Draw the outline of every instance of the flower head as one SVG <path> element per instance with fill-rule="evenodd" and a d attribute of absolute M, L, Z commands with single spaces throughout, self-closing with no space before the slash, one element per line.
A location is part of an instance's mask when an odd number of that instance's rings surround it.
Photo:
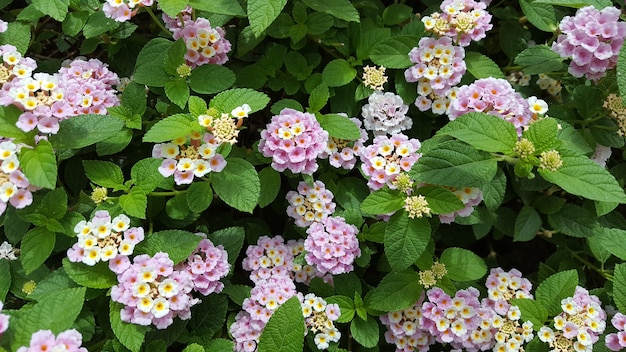
<path fill-rule="evenodd" d="M 307 227 L 314 222 L 318 222 L 332 214 L 335 208 L 335 204 L 333 201 L 333 193 L 326 189 L 324 183 L 320 181 L 315 181 L 312 187 L 302 180 L 298 185 L 297 192 L 293 191 L 289 191 L 286 196 L 289 203 L 286 211 L 289 216 L 295 219 L 296 225 L 300 227 Z"/>
<path fill-rule="evenodd" d="M 401 97 L 390 92 L 383 92 L 375 91 L 368 99 L 368 103 L 362 107 L 362 114 L 364 121 L 364 126 L 366 130 L 371 130 L 375 136 L 388 134 L 393 135 L 411 128 L 413 123 L 412 119 L 405 114 L 408 112 L 408 106 L 404 104 Z"/>
<path fill-rule="evenodd" d="M 327 217 L 320 222 L 316 222 L 310 225 L 307 231 L 308 236 L 304 243 L 307 253 L 305 257 L 306 261 L 311 265 L 315 266 L 318 271 L 323 274 L 329 273 L 336 275 L 349 272 L 353 270 L 353 263 L 355 258 L 360 256 L 361 254 L 357 237 L 358 229 L 353 225 L 346 223 L 344 218 L 340 217 Z"/>
<path fill-rule="evenodd" d="M 377 68 L 378 67 L 371 67 L 368 65 L 363 68 L 364 72 L 363 73 L 363 81 L 365 86 L 374 90 L 383 90 L 383 85 L 388 81 L 387 77 L 385 73 L 386 68 L 382 66 Z"/>

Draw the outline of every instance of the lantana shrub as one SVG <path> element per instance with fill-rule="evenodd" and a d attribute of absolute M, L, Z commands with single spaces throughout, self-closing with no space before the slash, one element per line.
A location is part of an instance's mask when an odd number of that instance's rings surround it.
<path fill-rule="evenodd" d="M 543 1 L 269 0 L 0 0 L 0 351 L 210 352 L 395 351 L 597 352 L 626 350 L 626 209 L 624 148 L 626 129 L 626 5 L 618 0 Z"/>

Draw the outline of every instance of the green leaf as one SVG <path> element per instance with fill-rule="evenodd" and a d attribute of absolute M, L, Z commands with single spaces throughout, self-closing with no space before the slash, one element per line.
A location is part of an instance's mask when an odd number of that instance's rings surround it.
<path fill-rule="evenodd" d="M 379 339 L 379 327 L 377 322 L 372 316 L 367 316 L 367 321 L 360 318 L 353 319 L 350 326 L 350 331 L 352 336 L 355 340 L 357 342 L 364 347 L 368 348 L 372 348 L 378 345 Z"/>
<path fill-rule="evenodd" d="M 330 95 L 328 87 L 324 84 L 320 84 L 311 91 L 308 101 L 309 107 L 307 110 L 314 113 L 320 111 L 327 104 Z"/>
<path fill-rule="evenodd" d="M 189 5 L 195 9 L 206 11 L 211 13 L 244 17 L 246 15 L 238 2 L 229 0 L 213 0 L 209 1 L 203 0 L 189 0 Z"/>
<path fill-rule="evenodd" d="M 163 231 L 156 232 L 148 236 L 135 247 L 135 253 L 140 254 L 146 254 L 153 256 L 159 252 L 163 252 L 168 253 L 170 259 L 176 264 L 188 258 L 191 253 L 196 249 L 202 237 L 190 232 L 181 230 L 165 230 Z"/>
<path fill-rule="evenodd" d="M 47 140 L 40 140 L 36 147 L 32 149 L 23 148 L 20 157 L 20 163 L 22 171 L 27 178 L 30 184 L 40 187 L 54 189 L 56 184 L 57 176 L 57 165 L 56 160 L 52 146 Z"/>
<path fill-rule="evenodd" d="M 85 12 L 70 12 L 63 21 L 62 26 L 63 33 L 69 36 L 76 36 L 83 28 L 88 18 L 89 14 Z"/>
<path fill-rule="evenodd" d="M 33 0 L 33 4 L 36 9 L 40 11 L 44 14 L 49 16 L 61 23 L 65 18 L 68 12 L 69 0 Z"/>
<path fill-rule="evenodd" d="M 547 321 L 548 315 L 547 309 L 537 301 L 528 298 L 522 299 L 514 299 L 516 298 L 510 300 L 511 305 L 517 306 L 520 310 L 521 314 L 521 321 L 531 321 L 534 327 L 538 327 L 543 326 L 546 321 Z"/>
<path fill-rule="evenodd" d="M 398 271 L 409 267 L 420 257 L 426 248 L 431 237 L 431 228 L 428 220 L 421 218 L 409 218 L 406 212 L 400 211 L 392 216 L 385 231 L 384 242 L 384 250 L 390 265 L 392 269 Z"/>
<path fill-rule="evenodd" d="M 314 12 L 309 14 L 305 24 L 308 30 L 308 34 L 313 35 L 320 35 L 324 33 L 330 29 L 333 25 L 334 21 L 333 17 L 327 14 L 320 12 Z"/>
<path fill-rule="evenodd" d="M 0 33 L 0 44 L 10 44 L 16 47 L 21 54 L 25 54 L 29 47 L 30 42 L 31 38 L 31 32 L 29 24 L 18 22 L 10 22 L 7 29 L 4 33 Z"/>
<path fill-rule="evenodd" d="M 622 104 L 626 106 L 626 46 L 623 45 L 620 50 L 618 57 L 617 63 L 617 67 L 616 71 L 619 94 L 622 98 Z"/>
<path fill-rule="evenodd" d="M 328 132 L 330 136 L 340 139 L 347 140 L 355 140 L 359 139 L 361 135 L 359 127 L 355 123 L 345 116 L 337 114 L 327 114 L 319 117 L 318 120 L 322 128 Z"/>
<path fill-rule="evenodd" d="M 165 179 L 158 171 L 158 167 L 162 164 L 162 159 L 154 158 L 146 158 L 136 162 L 131 169 L 131 178 L 135 185 L 133 189 L 134 191 L 148 193 L 153 191 Z"/>
<path fill-rule="evenodd" d="M 220 173 L 212 173 L 212 182 L 215 193 L 228 205 L 238 210 L 251 213 L 256 206 L 260 195 L 260 179 L 253 165 L 242 159 L 236 158 L 228 159 L 226 167 Z"/>
<path fill-rule="evenodd" d="M 540 283 L 536 290 L 535 298 L 548 312 L 549 316 L 553 316 L 558 314 L 562 311 L 561 306 L 561 300 L 565 298 L 573 296 L 575 289 L 578 284 L 578 275 L 576 270 L 567 270 L 552 275 Z"/>
<path fill-rule="evenodd" d="M 472 112 L 463 115 L 452 121 L 442 128 L 438 133 L 454 137 L 470 145 L 479 150 L 483 150 L 489 152 L 499 152 L 507 155 L 512 153 L 518 138 L 516 130 L 513 124 L 498 117 L 484 113 Z"/>
<path fill-rule="evenodd" d="M 213 94 L 221 92 L 231 87 L 236 82 L 236 76 L 233 71 L 221 65 L 211 64 L 207 64 L 196 68 L 192 71 L 190 78 L 190 88 L 195 92 L 202 94 Z M 230 113 L 230 110 L 222 112 L 226 112 Z"/>
<path fill-rule="evenodd" d="M 258 204 L 260 208 L 264 207 L 271 204 L 276 198 L 280 190 L 281 182 L 281 177 L 279 173 L 269 166 L 261 170 L 258 175 L 259 175 L 260 183 L 261 186 Z"/>
<path fill-rule="evenodd" d="M 603 248 L 618 258 L 626 261 L 626 249 L 623 244 L 626 237 L 626 231 L 621 229 L 613 228 L 602 228 L 599 236 L 599 241 Z"/>
<path fill-rule="evenodd" d="M 247 11 L 251 29 L 255 36 L 260 36 L 265 31 L 278 16 L 286 5 L 287 0 L 249 0 L 248 2 Z"/>
<path fill-rule="evenodd" d="M 96 144 L 96 151 L 99 156 L 102 156 L 115 154 L 125 149 L 129 145 L 132 140 L 133 134 L 132 129 L 124 128 L 117 134 L 111 137 Z M 138 123 L 141 123 L 140 119 Z M 133 123 L 127 124 L 128 125 Z"/>
<path fill-rule="evenodd" d="M 328 304 L 336 304 L 339 306 L 341 314 L 337 321 L 339 323 L 345 323 L 349 322 L 354 318 L 355 314 L 355 309 L 353 299 L 348 297 L 339 295 L 328 297 L 325 299 Z"/>
<path fill-rule="evenodd" d="M 614 272 L 613 293 L 613 297 L 616 305 L 619 311 L 622 312 L 626 311 L 626 263 L 620 263 L 615 266 Z"/>
<path fill-rule="evenodd" d="M 185 81 L 181 79 L 175 79 L 168 81 L 165 85 L 165 92 L 167 97 L 175 104 L 182 109 L 185 107 L 190 94 L 189 87 Z"/>
<path fill-rule="evenodd" d="M 232 89 L 220 93 L 211 100 L 209 106 L 218 110 L 224 113 L 229 113 L 234 109 L 245 104 L 249 104 L 251 111 L 248 113 L 253 113 L 264 109 L 270 101 L 269 97 L 265 94 L 251 89 L 243 88 L 238 88 Z"/>
<path fill-rule="evenodd" d="M 411 177 L 422 182 L 455 187 L 479 187 L 488 182 L 494 177 L 497 171 L 497 161 L 489 154 L 475 149 L 469 145 L 458 141 L 446 141 L 427 151 L 422 156 L 414 166 L 410 172 Z"/>
<path fill-rule="evenodd" d="M 296 297 L 292 297 L 286 301 L 277 309 L 274 312 L 267 323 L 259 339 L 258 347 L 258 352 L 299 352 L 303 351 L 305 326 L 300 303 Z"/>
<path fill-rule="evenodd" d="M 213 198 L 213 193 L 210 184 L 206 182 L 193 182 L 189 187 L 186 194 L 186 198 L 187 204 L 190 210 L 196 213 L 200 213 L 207 209 L 211 203 Z"/>
<path fill-rule="evenodd" d="M 603 104 L 606 94 L 605 90 L 595 87 L 580 85 L 575 88 L 573 94 L 573 99 L 577 112 L 585 119 L 591 119 L 599 115 L 603 109 Z"/>
<path fill-rule="evenodd" d="M 531 0 L 520 0 L 520 7 L 530 23 L 540 30 L 547 32 L 554 32 L 558 29 L 556 15 L 553 6 L 546 4 L 537 3 Z"/>
<path fill-rule="evenodd" d="M 558 71 L 562 70 L 563 66 L 563 59 L 559 54 L 555 52 L 547 45 L 537 45 L 528 48 L 519 53 L 515 58 L 514 62 L 522 67 L 523 72 L 530 75 Z"/>
<path fill-rule="evenodd" d="M 129 194 L 125 194 L 119 197 L 119 204 L 122 208 L 124 212 L 130 216 L 136 217 L 142 219 L 146 219 L 147 198 L 146 194 L 140 190 L 132 189 Z"/>
<path fill-rule="evenodd" d="M 181 352 L 205 352 L 205 348 L 200 345 L 196 344 L 197 343 L 193 343 L 189 345 Z"/>
<path fill-rule="evenodd" d="M 83 307 L 86 289 L 83 287 L 78 288 L 69 288 L 53 291 L 43 295 L 39 301 L 26 309 L 22 308 L 19 315 L 15 316 L 15 320 L 11 319 L 11 328 L 13 332 L 15 340 L 15 344 L 19 346 L 29 346 L 32 334 L 40 330 L 50 330 L 56 334 L 71 328 Z"/>
<path fill-rule="evenodd" d="M 108 266 L 108 263 L 104 262 L 100 262 L 93 266 L 89 266 L 82 263 L 78 263 L 70 262 L 66 256 L 63 260 L 63 267 L 70 278 L 79 285 L 89 288 L 100 289 L 107 289 L 117 284 L 118 283 L 116 274 L 111 271 Z"/>
<path fill-rule="evenodd" d="M 141 84 L 156 87 L 164 87 L 170 79 L 170 75 L 166 72 L 164 63 L 166 54 L 173 42 L 163 38 L 154 38 L 147 43 L 141 50 L 138 55 L 134 75 L 134 81 Z"/>
<path fill-rule="evenodd" d="M 94 183 L 100 186 L 115 189 L 120 189 L 124 187 L 124 177 L 121 168 L 117 165 L 111 162 L 95 160 L 83 160 L 83 166 L 85 171 L 85 175 Z"/>
<path fill-rule="evenodd" d="M 482 54 L 475 52 L 467 52 L 465 55 L 465 60 L 468 72 L 477 79 L 492 77 L 497 78 L 506 78 L 502 72 L 499 67 L 493 60 L 486 56 Z"/>
<path fill-rule="evenodd" d="M 132 352 L 139 352 L 143 343 L 148 327 L 135 324 L 132 324 L 121 321 L 120 313 L 124 306 L 124 305 L 110 300 L 110 310 L 109 315 L 111 327 L 116 338 L 127 348 Z"/>
<path fill-rule="evenodd" d="M 228 262 L 233 266 L 243 246 L 245 235 L 245 229 L 242 227 L 228 227 L 208 234 L 207 238 L 215 245 L 222 245 L 228 254 Z"/>
<path fill-rule="evenodd" d="M 83 34 L 86 39 L 96 38 L 98 36 L 108 31 L 113 30 L 121 26 L 121 23 L 114 20 L 114 19 L 106 17 L 103 11 L 96 11 L 90 15 L 83 29 Z M 99 41 L 99 39 L 95 39 Z"/>
<path fill-rule="evenodd" d="M 29 274 L 39 268 L 51 254 L 56 241 L 56 237 L 54 233 L 42 227 L 36 227 L 26 233 L 21 243 L 21 250 L 20 261 L 25 272 Z"/>
<path fill-rule="evenodd" d="M 404 207 L 406 195 L 397 190 L 392 190 L 387 188 L 383 188 L 373 192 L 366 197 L 361 204 L 360 208 L 363 213 L 375 215 L 392 213 L 403 208 Z"/>
<path fill-rule="evenodd" d="M 595 7 L 596 9 L 601 10 L 605 8 L 613 5 L 610 0 L 535 0 L 535 3 L 548 4 L 556 6 L 561 6 L 575 8 L 580 8 L 591 5 Z"/>
<path fill-rule="evenodd" d="M 487 267 L 483 259 L 478 256 L 471 251 L 461 248 L 451 247 L 444 250 L 440 257 L 440 262 L 445 264 L 447 272 L 446 277 L 452 280 L 459 281 L 470 281 L 482 278 L 487 272 Z"/>
<path fill-rule="evenodd" d="M 50 220 L 52 219 L 59 220 L 66 214 L 68 205 L 67 206 L 68 198 L 63 188 L 57 188 L 45 194 L 44 198 L 42 200 L 40 208 L 41 212 Z"/>
<path fill-rule="evenodd" d="M 181 65 L 185 64 L 185 55 L 187 50 L 184 39 L 180 38 L 168 47 L 163 60 L 164 68 L 167 73 L 173 76 L 178 76 L 177 70 Z"/>
<path fill-rule="evenodd" d="M 531 142 L 532 142 L 535 148 L 535 154 L 539 154 L 542 152 L 551 150 L 557 148 L 561 142 L 557 139 L 558 129 L 558 123 L 555 119 L 549 118 L 544 118 L 531 124 L 527 130 L 523 132 L 523 137 L 527 138 Z"/>
<path fill-rule="evenodd" d="M 391 69 L 405 69 L 413 65 L 409 58 L 408 54 L 416 45 L 419 41 L 421 37 L 409 35 L 396 35 L 383 40 L 373 46 L 368 57 L 376 64 Z"/>
<path fill-rule="evenodd" d="M 409 19 L 413 14 L 413 8 L 407 5 L 403 4 L 390 4 L 383 12 L 383 21 L 386 26 L 393 26 L 401 23 Z"/>
<path fill-rule="evenodd" d="M 205 345 L 205 352 L 217 352 L 230 351 L 234 350 L 234 343 L 233 341 L 221 338 L 217 338 L 210 341 Z"/>
<path fill-rule="evenodd" d="M 336 59 L 329 62 L 324 68 L 322 74 L 322 78 L 325 83 L 330 87 L 336 87 L 343 86 L 351 82 L 356 76 L 356 69 L 347 61 L 343 59 Z"/>
<path fill-rule="evenodd" d="M 560 150 L 567 149 L 576 153 L 581 154 L 585 154 L 593 152 L 593 150 L 585 139 L 579 131 L 571 125 L 561 120 L 556 119 L 558 123 L 561 127 L 558 131 L 558 137 L 562 142 Z"/>
<path fill-rule="evenodd" d="M 539 169 L 538 172 L 544 179 L 557 185 L 569 193 L 587 198 L 588 199 L 600 201 L 626 203 L 626 195 L 613 176 L 604 168 L 600 166 L 590 159 L 566 150 L 561 150 L 561 159 L 564 165 L 555 171 L 545 170 Z"/>
<path fill-rule="evenodd" d="M 356 22 L 360 22 L 360 17 L 358 12 L 349 0 L 302 0 L 306 5 L 315 10 L 321 12 L 326 13 L 340 19 L 347 21 Z"/>
<path fill-rule="evenodd" d="M 64 120 L 60 122 L 60 128 L 58 133 L 49 137 L 51 143 L 56 148 L 79 149 L 107 139 L 115 135 L 121 131 L 125 124 L 123 120 L 106 115 L 81 115 Z"/>
<path fill-rule="evenodd" d="M 482 186 L 481 189 L 483 193 L 483 200 L 488 210 L 493 210 L 497 209 L 501 205 L 504 200 L 507 184 L 507 178 L 505 174 L 502 169 L 498 168 L 497 172 L 493 179 L 487 184 Z"/>
<path fill-rule="evenodd" d="M 188 3 L 188 0 L 159 0 L 159 6 L 167 15 L 171 17 L 175 17 L 183 10 L 184 10 Z"/>
<path fill-rule="evenodd" d="M 419 188 L 416 192 L 424 196 L 428 202 L 428 206 L 433 214 L 447 214 L 464 208 L 463 202 L 451 191 L 445 188 L 434 186 L 424 186 Z"/>
<path fill-rule="evenodd" d="M 536 236 L 537 232 L 541 227 L 542 221 L 540 216 L 535 208 L 527 205 L 524 205 L 517 216 L 515 223 L 514 237 L 514 241 L 527 241 L 532 240 Z"/>
<path fill-rule="evenodd" d="M 14 138 L 14 143 L 25 142 L 28 144 L 32 144 L 33 137 L 28 134 L 17 127 L 16 123 L 20 115 L 23 113 L 20 109 L 13 105 L 4 107 L 0 105 L 0 135 L 6 138 Z"/>
<path fill-rule="evenodd" d="M 180 137 L 184 137 L 201 128 L 197 121 L 188 114 L 176 114 L 167 117 L 164 119 L 159 121 L 150 128 L 143 137 L 143 142 L 152 142 L 157 143 L 168 142 Z"/>
<path fill-rule="evenodd" d="M 553 214 L 548 215 L 548 222 L 551 227 L 567 235 L 575 237 L 591 237 L 598 233 L 599 227 L 595 214 L 588 210 L 574 204 L 566 203 L 560 210 Z"/>
<path fill-rule="evenodd" d="M 189 100 L 188 101 L 188 105 L 189 111 L 193 118 L 197 118 L 199 115 L 206 114 L 207 110 L 207 105 L 204 99 L 201 98 L 196 96 L 190 96 Z"/>
<path fill-rule="evenodd" d="M 365 307 L 385 312 L 398 311 L 410 307 L 418 301 L 422 292 L 422 288 L 419 282 L 420 279 L 418 273 L 410 270 L 399 272 L 392 272 L 386 275 L 380 282 L 377 287 L 370 291 L 364 298 Z"/>

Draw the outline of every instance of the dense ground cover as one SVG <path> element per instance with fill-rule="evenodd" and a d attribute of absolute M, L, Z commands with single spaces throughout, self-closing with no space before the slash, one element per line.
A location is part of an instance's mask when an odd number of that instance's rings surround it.
<path fill-rule="evenodd" d="M 22 1 L 0 0 L 0 329 L 0 351 L 432 351 L 620 351 L 626 344 L 626 245 L 624 135 L 626 131 L 626 53 L 622 3 L 609 0 L 395 1 L 359 0 L 40 0 Z"/>

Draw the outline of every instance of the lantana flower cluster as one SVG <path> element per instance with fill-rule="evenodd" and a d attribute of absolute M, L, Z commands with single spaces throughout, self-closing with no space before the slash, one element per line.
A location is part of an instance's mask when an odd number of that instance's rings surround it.
<path fill-rule="evenodd" d="M 197 247 L 186 260 L 176 265 L 174 269 L 180 271 L 186 271 L 193 282 L 193 290 L 203 295 L 208 295 L 212 293 L 218 293 L 223 290 L 224 285 L 220 280 L 228 274 L 231 266 L 228 262 L 228 255 L 222 245 L 215 246 L 207 237 L 205 233 L 197 233 L 197 235 L 203 238 L 199 243 Z"/>
<path fill-rule="evenodd" d="M 6 44 L 1 46 L 0 47 L 0 56 L 2 56 L 2 63 L 0 66 L 0 93 L 0 105 L 6 106 L 13 103 L 13 96 L 10 94 L 12 86 L 11 82 L 14 80 L 29 77 L 31 76 L 33 71 L 37 68 L 36 62 L 31 58 L 22 56 L 14 45 Z"/>
<path fill-rule="evenodd" d="M 16 350 L 16 352 L 33 352 L 50 351 L 57 352 L 55 351 L 74 352 L 88 352 L 87 348 L 81 347 L 82 343 L 82 334 L 75 329 L 71 329 L 59 333 L 56 337 L 51 330 L 40 330 L 36 332 L 31 336 L 30 345 L 27 347 L 21 347 Z"/>
<path fill-rule="evenodd" d="M 303 258 L 305 254 L 304 239 L 292 240 L 287 241 L 287 246 L 291 249 L 294 260 L 292 265 L 293 277 L 295 282 L 308 285 L 314 277 L 321 277 L 325 282 L 330 283 L 332 282 L 332 275 L 330 274 L 323 275 L 312 265 L 307 263 Z M 300 255 L 302 260 L 298 260 Z"/>
<path fill-rule="evenodd" d="M 222 155 L 216 152 L 220 144 L 215 139 L 213 135 L 209 133 L 199 134 L 200 133 L 185 137 L 179 138 L 168 143 L 163 143 L 155 144 L 152 151 L 152 157 L 157 158 L 165 158 L 158 170 L 164 177 L 174 176 L 174 180 L 177 185 L 188 184 L 192 183 L 195 177 L 201 178 L 210 172 L 219 172 L 223 170 L 226 165 L 226 161 Z"/>
<path fill-rule="evenodd" d="M 76 224 L 74 228 L 78 241 L 67 251 L 68 259 L 73 262 L 81 262 L 91 266 L 96 264 L 101 261 L 106 262 L 116 260 L 121 260 L 118 256 L 123 256 L 128 257 L 132 254 L 136 245 L 144 239 L 144 231 L 142 227 L 130 227 L 130 218 L 124 214 L 121 214 L 112 219 L 108 211 L 101 210 L 96 212 L 93 218 L 89 221 L 83 220 Z M 115 262 L 111 262 L 110 265 L 115 267 Z"/>
<path fill-rule="evenodd" d="M 298 183 L 297 191 L 290 191 L 286 194 L 286 198 L 289 203 L 286 211 L 289 216 L 295 219 L 296 225 L 300 227 L 307 227 L 314 222 L 319 222 L 333 213 L 335 209 L 336 205 L 333 201 L 333 195 L 331 191 L 327 190 L 323 182 L 318 180 L 313 183 L 313 186 L 309 186 L 306 182 L 302 181 Z"/>
<path fill-rule="evenodd" d="M 206 64 L 216 64 L 221 65 L 227 62 L 229 58 L 227 55 L 231 50 L 231 42 L 225 38 L 225 31 L 220 27 L 212 27 L 209 20 L 205 18 L 199 17 L 193 20 L 191 15 L 192 10 L 189 6 L 181 12 L 181 18 L 173 18 L 163 13 L 163 18 L 166 26 L 173 34 L 173 39 L 176 40 L 182 37 L 187 49 L 185 56 L 186 64 L 193 68 Z"/>
<path fill-rule="evenodd" d="M 587 6 L 577 10 L 575 16 L 566 16 L 560 21 L 559 28 L 562 33 L 552 45 L 552 49 L 562 57 L 572 59 L 569 65 L 568 72 L 575 77 L 585 76 L 589 80 L 597 81 L 606 75 L 606 71 L 616 66 L 618 56 L 626 35 L 626 23 L 619 21 L 621 11 L 614 7 L 605 7 L 601 11 L 592 6 Z"/>
<path fill-rule="evenodd" d="M 314 339 L 316 346 L 320 351 L 329 348 L 329 342 L 339 342 L 341 334 L 334 324 L 341 314 L 338 304 L 329 304 L 322 298 L 310 293 L 305 296 L 298 292 L 298 298 L 302 307 L 302 311 L 307 331 L 311 331 L 315 334 Z"/>
<path fill-rule="evenodd" d="M 390 138 L 386 136 L 378 136 L 373 139 L 373 143 L 365 148 L 360 156 L 362 161 L 361 167 L 364 174 L 369 178 L 367 184 L 371 190 L 377 190 L 386 185 L 395 190 L 393 182 L 398 175 L 402 172 L 408 172 L 421 156 L 421 154 L 416 152 L 422 147 L 419 140 L 407 137 L 405 134 L 395 134 Z"/>
<path fill-rule="evenodd" d="M 192 275 L 185 270 L 174 270 L 174 264 L 167 253 L 158 252 L 152 257 L 145 255 L 135 256 L 132 262 L 126 257 L 121 257 L 118 264 L 114 267 L 110 267 L 117 273 L 118 284 L 111 289 L 111 300 L 121 303 L 125 306 L 120 312 L 122 321 L 145 326 L 153 324 L 158 329 L 165 329 L 173 323 L 173 318 L 177 317 L 183 320 L 191 318 L 191 307 L 200 302 L 197 298 L 192 297 L 191 292 L 194 288 L 194 281 Z"/>
<path fill-rule="evenodd" d="M 540 340 L 549 344 L 553 351 L 558 352 L 570 352 L 572 351 L 591 352 L 593 344 L 598 340 L 600 335 L 604 332 L 606 325 L 606 312 L 601 308 L 601 303 L 597 296 L 592 295 L 583 287 L 577 286 L 573 297 L 564 298 L 561 302 L 562 313 L 554 317 L 554 329 L 544 326 L 539 329 L 538 336 Z"/>
<path fill-rule="evenodd" d="M 18 258 L 17 256 L 18 250 L 12 246 L 9 242 L 5 241 L 3 241 L 0 245 L 0 260 L 4 259 L 7 260 L 17 260 Z"/>
<path fill-rule="evenodd" d="M 605 343 L 608 348 L 612 351 L 619 351 L 626 347 L 626 315 L 619 312 L 612 317 L 611 322 L 614 327 L 618 330 L 616 333 L 611 333 L 606 335 L 605 339 Z"/>
<path fill-rule="evenodd" d="M 515 91 L 507 80 L 503 79 L 489 77 L 489 78 L 480 79 L 471 84 L 459 87 L 456 93 L 456 99 L 453 99 L 448 109 L 447 114 L 451 121 L 462 115 L 469 112 L 482 112 L 497 116 L 512 123 L 516 128 L 520 136 L 522 129 L 531 122 L 532 116 L 528 101 Z"/>
<path fill-rule="evenodd" d="M 451 213 L 443 214 L 439 214 L 439 218 L 441 223 L 447 224 L 451 223 L 455 220 L 457 216 L 462 217 L 466 217 L 470 216 L 473 211 L 475 206 L 479 204 L 483 199 L 482 193 L 479 188 L 475 187 L 464 187 L 459 189 L 455 188 L 451 188 L 451 191 L 464 203 L 464 208 Z"/>
<path fill-rule="evenodd" d="M 307 238 L 305 239 L 304 246 L 307 252 L 305 256 L 307 263 L 314 266 L 322 274 L 329 273 L 335 275 L 349 272 L 353 270 L 353 261 L 362 254 L 359 246 L 359 242 L 356 236 L 358 232 L 358 227 L 347 223 L 343 217 L 327 217 L 318 222 L 311 224 L 307 230 Z"/>
<path fill-rule="evenodd" d="M 511 305 L 509 302 L 512 299 L 518 299 L 525 298 L 532 299 L 533 295 L 531 294 L 532 284 L 528 279 L 522 277 L 522 273 L 516 269 L 512 269 L 507 272 L 500 268 L 492 268 L 489 275 L 486 280 L 486 285 L 488 292 L 488 300 L 490 304 L 497 313 L 501 315 L 506 315 Z"/>
<path fill-rule="evenodd" d="M 155 0 L 106 0 L 106 2 L 103 6 L 103 11 L 106 17 L 111 18 L 118 22 L 125 22 L 131 19 L 138 11 L 142 6 L 152 6 Z"/>
<path fill-rule="evenodd" d="M 417 92 L 418 96 L 414 103 L 420 111 L 426 111 L 432 108 L 432 112 L 436 114 L 444 114 L 451 100 L 449 96 L 451 89 L 459 83 L 466 70 L 466 65 L 464 60 L 465 54 L 463 47 L 453 45 L 450 37 L 442 37 L 437 39 L 425 37 L 419 40 L 418 46 L 409 51 L 409 58 L 415 65 L 407 69 L 404 74 L 407 82 L 418 82 Z M 453 90 L 452 94 L 457 93 Z"/>
<path fill-rule="evenodd" d="M 359 154 L 363 148 L 365 142 L 368 138 L 367 132 L 363 129 L 361 120 L 354 118 L 349 118 L 359 128 L 360 136 L 356 141 L 350 141 L 330 136 L 325 151 L 319 155 L 323 159 L 328 158 L 329 164 L 334 167 L 350 170 L 354 168 Z"/>
<path fill-rule="evenodd" d="M 412 119 L 405 114 L 408 112 L 408 105 L 405 104 L 400 96 L 390 92 L 386 92 L 374 91 L 368 99 L 368 103 L 362 107 L 362 113 L 364 124 L 364 128 L 373 132 L 374 136 L 385 135 L 387 134 L 392 135 L 399 133 L 412 127 L 413 123 Z"/>
<path fill-rule="evenodd" d="M 241 263 L 244 270 L 251 271 L 250 278 L 255 284 L 251 291 L 250 297 L 245 299 L 242 306 L 243 310 L 236 315 L 234 324 L 229 328 L 235 342 L 235 351 L 255 351 L 258 340 L 267 322 L 275 310 L 288 299 L 297 294 L 295 285 L 291 277 L 293 264 L 292 250 L 285 243 L 281 236 L 272 237 L 262 236 L 257 240 L 257 244 L 248 246 L 245 257 Z"/>
<path fill-rule="evenodd" d="M 400 311 L 389 312 L 380 316 L 380 322 L 388 328 L 384 335 L 385 339 L 388 343 L 396 345 L 396 352 L 414 352 L 412 351 L 427 352 L 430 350 L 430 345 L 435 344 L 435 338 L 425 330 L 421 326 L 423 318 L 422 305 L 425 299 L 423 292 L 420 299 L 412 306 Z"/>
<path fill-rule="evenodd" d="M 468 46 L 473 41 L 478 41 L 482 39 L 486 36 L 486 32 L 492 28 L 491 20 L 492 16 L 486 11 L 486 7 L 490 1 L 456 0 L 444 0 L 440 6 L 442 13 L 437 12 L 422 18 L 426 30 L 434 33 L 439 36 L 445 36 L 449 37 L 462 46 Z"/>
<path fill-rule="evenodd" d="M 258 147 L 260 152 L 266 157 L 272 157 L 271 167 L 280 172 L 287 170 L 296 173 L 313 174 L 318 168 L 317 159 L 325 152 L 329 138 L 328 132 L 323 130 L 313 114 L 300 112 L 290 108 L 284 108 L 279 115 L 274 115 L 261 134 L 261 139 Z"/>
<path fill-rule="evenodd" d="M 40 188 L 30 184 L 27 178 L 21 170 L 18 155 L 20 148 L 15 144 L 9 140 L 5 140 L 0 143 L 0 214 L 3 214 L 6 209 L 8 204 L 10 204 L 17 209 L 21 209 L 31 204 L 33 199 L 32 192 Z"/>

